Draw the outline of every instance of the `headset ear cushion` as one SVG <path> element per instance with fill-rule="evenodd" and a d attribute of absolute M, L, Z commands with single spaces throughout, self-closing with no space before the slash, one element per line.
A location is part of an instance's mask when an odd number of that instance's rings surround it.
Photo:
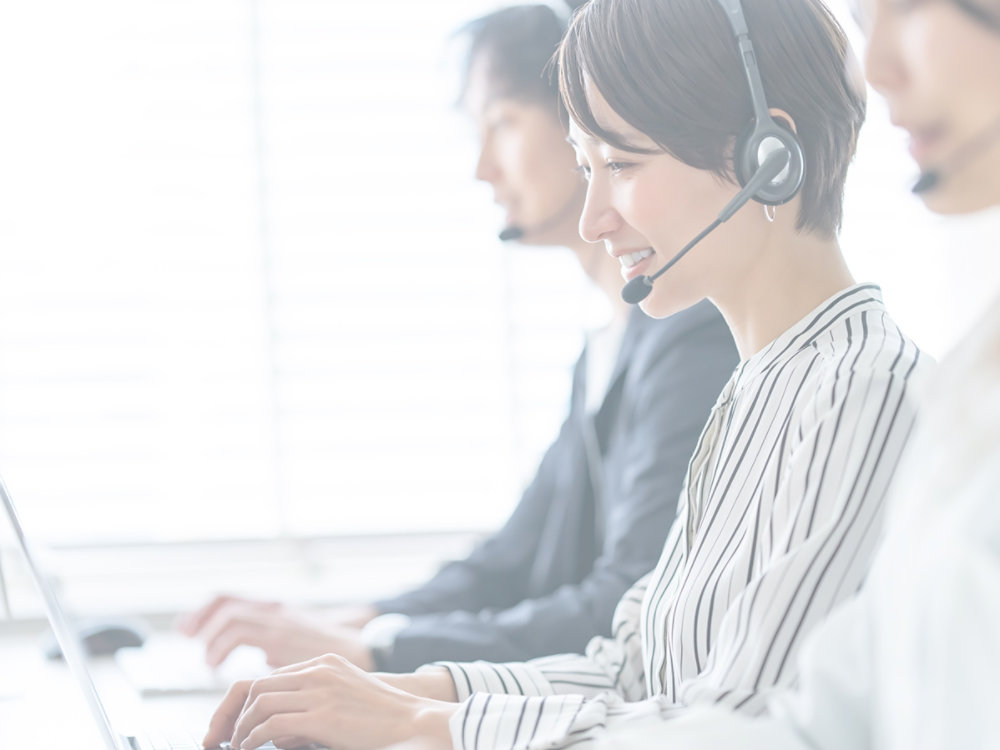
<path fill-rule="evenodd" d="M 752 120 L 745 125 L 738 138 L 733 153 L 734 170 L 740 187 L 744 187 L 750 180 L 757 166 L 754 145 L 751 141 L 756 131 L 756 122 Z"/>
<path fill-rule="evenodd" d="M 741 186 L 745 186 L 759 166 L 758 157 L 761 145 L 774 139 L 790 152 L 789 164 L 778 183 L 766 185 L 753 196 L 754 200 L 766 205 L 780 205 L 789 201 L 797 194 L 803 182 L 805 171 L 804 156 L 800 144 L 793 131 L 780 118 L 768 120 L 762 123 L 749 122 L 739 137 L 734 156 L 734 165 L 737 178 Z"/>

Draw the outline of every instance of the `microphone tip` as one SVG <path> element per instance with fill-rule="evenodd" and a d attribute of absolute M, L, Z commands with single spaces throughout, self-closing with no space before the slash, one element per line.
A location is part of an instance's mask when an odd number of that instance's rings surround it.
<path fill-rule="evenodd" d="M 517 240 L 524 236 L 525 232 L 522 228 L 515 226 L 508 226 L 498 233 L 498 238 L 500 241 L 505 242 Z"/>
<path fill-rule="evenodd" d="M 920 194 L 932 190 L 938 183 L 940 178 L 938 172 L 925 172 L 920 174 L 918 179 L 911 189 L 912 194 Z"/>
<path fill-rule="evenodd" d="M 648 276 L 643 275 L 635 278 L 626 283 L 621 292 L 622 299 L 629 304 L 637 304 L 646 298 L 652 290 L 652 284 Z"/>

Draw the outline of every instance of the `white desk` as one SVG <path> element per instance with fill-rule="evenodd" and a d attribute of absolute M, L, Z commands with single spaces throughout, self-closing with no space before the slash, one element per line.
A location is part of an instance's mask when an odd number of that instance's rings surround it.
<path fill-rule="evenodd" d="M 118 615 L 122 601 L 145 615 L 158 617 L 161 625 L 169 623 L 172 615 L 206 601 L 213 592 L 250 588 L 251 595 L 331 605 L 340 602 L 364 601 L 414 585 L 430 576 L 443 560 L 464 557 L 476 535 L 457 533 L 406 537 L 293 540 L 262 542 L 95 548 L 60 550 L 61 571 L 69 581 L 63 603 L 89 616 Z M 52 749 L 105 750 L 80 688 L 62 662 L 48 662 L 42 654 L 41 642 L 47 629 L 35 588 L 16 556 L 6 569 L 16 615 L 38 618 L 34 621 L 0 621 L 0 750 L 47 750 Z M 140 699 L 111 658 L 93 660 L 92 670 L 116 731 L 140 735 L 148 728 L 184 731 L 200 739 L 221 696 L 204 694 Z"/>
<path fill-rule="evenodd" d="M 20 627 L 8 626 L 0 632 L 0 750 L 72 748 L 76 750 L 105 750 L 94 721 L 75 680 L 63 663 L 45 660 L 40 647 L 41 633 L 27 632 Z M 92 661 L 92 670 L 113 725 L 119 732 L 141 734 L 146 730 L 160 728 L 171 731 L 186 731 L 198 739 L 202 736 L 220 696 L 203 695 L 158 697 L 142 700 L 125 680 L 112 659 L 105 657 Z"/>

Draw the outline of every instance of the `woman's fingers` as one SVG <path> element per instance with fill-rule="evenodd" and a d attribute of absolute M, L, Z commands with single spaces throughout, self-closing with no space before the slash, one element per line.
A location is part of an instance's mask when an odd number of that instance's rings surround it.
<path fill-rule="evenodd" d="M 455 709 L 446 704 L 430 703 L 384 683 L 339 657 L 328 655 L 282 670 L 243 686 L 241 691 L 231 691 L 213 719 L 212 731 L 207 739 L 216 743 L 227 738 L 222 732 L 231 727 L 231 742 L 235 748 L 256 748 L 270 741 L 283 748 L 297 747 L 310 742 L 319 742 L 331 746 L 353 749 L 383 747 L 413 737 L 417 729 L 417 718 L 432 709 L 442 714 L 432 727 L 425 719 L 421 725 L 434 747 L 451 747 L 448 723 Z M 244 700 L 237 716 L 232 716 L 241 696 Z"/>
<path fill-rule="evenodd" d="M 276 746 L 283 748 L 297 748 L 311 743 L 309 738 L 294 733 L 300 731 L 304 720 L 304 714 L 284 714 L 272 717 L 252 730 L 242 741 L 240 745 L 233 744 L 233 748 L 244 748 L 248 750 L 259 747 L 272 740 Z"/>
<path fill-rule="evenodd" d="M 202 744 L 206 747 L 215 747 L 232 737 L 234 727 L 237 720 L 242 712 L 254 681 L 245 680 L 234 683 L 226 693 L 210 720 L 208 729 Z"/>
<path fill-rule="evenodd" d="M 236 725 L 246 710 L 261 694 L 272 693 L 291 692 L 297 690 L 301 684 L 301 678 L 297 671 L 285 674 L 274 675 L 256 680 L 245 680 L 234 683 L 229 689 L 209 722 L 209 728 L 203 741 L 204 747 L 214 747 L 225 741 L 229 741 L 234 735 Z"/>
<path fill-rule="evenodd" d="M 250 701 L 236 722 L 232 737 L 232 744 L 236 747 L 246 746 L 255 748 L 272 738 L 286 736 L 301 731 L 305 711 L 311 705 L 309 691 L 294 691 L 292 692 L 263 692 Z M 278 729 L 283 723 L 275 724 L 276 718 L 294 716 L 296 724 L 290 724 L 288 730 L 282 733 Z M 278 732 L 255 744 L 251 744 L 263 727 L 272 727 L 268 730 Z"/>

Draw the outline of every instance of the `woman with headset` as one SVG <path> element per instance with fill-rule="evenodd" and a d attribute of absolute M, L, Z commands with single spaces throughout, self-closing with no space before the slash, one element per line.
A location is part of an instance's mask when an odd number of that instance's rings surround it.
<path fill-rule="evenodd" d="M 382 681 L 329 656 L 288 668 L 260 681 L 234 685 L 214 717 L 206 741 L 316 740 L 341 747 L 376 747 L 416 736 L 426 747 L 553 748 L 594 740 L 647 715 L 670 720 L 701 706 L 721 705 L 751 714 L 761 711 L 770 692 L 796 680 L 796 654 L 805 635 L 860 586 L 869 566 L 881 519 L 882 499 L 915 415 L 914 383 L 927 361 L 891 320 L 874 285 L 854 283 L 837 243 L 844 180 L 864 115 L 864 95 L 842 31 L 820 0 L 746 0 L 746 16 L 738 0 L 592 0 L 579 12 L 560 48 L 559 75 L 578 164 L 589 181 L 580 234 L 618 259 L 629 293 L 651 316 L 667 316 L 707 298 L 721 310 L 743 358 L 716 403 L 689 465 L 679 510 L 658 564 L 618 604 L 612 638 L 594 638 L 584 654 L 543 658 L 522 664 L 446 663 Z"/>
<path fill-rule="evenodd" d="M 594 635 L 609 635 L 614 608 L 628 587 L 655 565 L 677 504 L 687 462 L 710 409 L 737 361 L 733 339 L 717 310 L 706 302 L 663 320 L 652 320 L 621 300 L 618 264 L 599 247 L 581 240 L 576 228 L 586 192 L 560 119 L 557 81 L 544 73 L 570 19 L 568 4 L 508 6 L 468 22 L 457 35 L 465 44 L 459 104 L 476 131 L 480 146 L 474 174 L 489 186 L 505 214 L 503 238 L 537 248 L 557 247 L 572 252 L 584 274 L 608 300 L 612 322 L 590 333 L 574 372 L 569 414 L 508 521 L 464 558 L 450 563 L 422 585 L 367 606 L 344 608 L 326 614 L 335 623 L 321 624 L 288 608 L 231 597 L 219 597 L 181 623 L 185 632 L 205 639 L 208 662 L 217 667 L 239 643 L 263 648 L 272 666 L 282 666 L 334 652 L 365 668 L 402 673 L 439 659 L 513 661 L 582 648 Z"/>

